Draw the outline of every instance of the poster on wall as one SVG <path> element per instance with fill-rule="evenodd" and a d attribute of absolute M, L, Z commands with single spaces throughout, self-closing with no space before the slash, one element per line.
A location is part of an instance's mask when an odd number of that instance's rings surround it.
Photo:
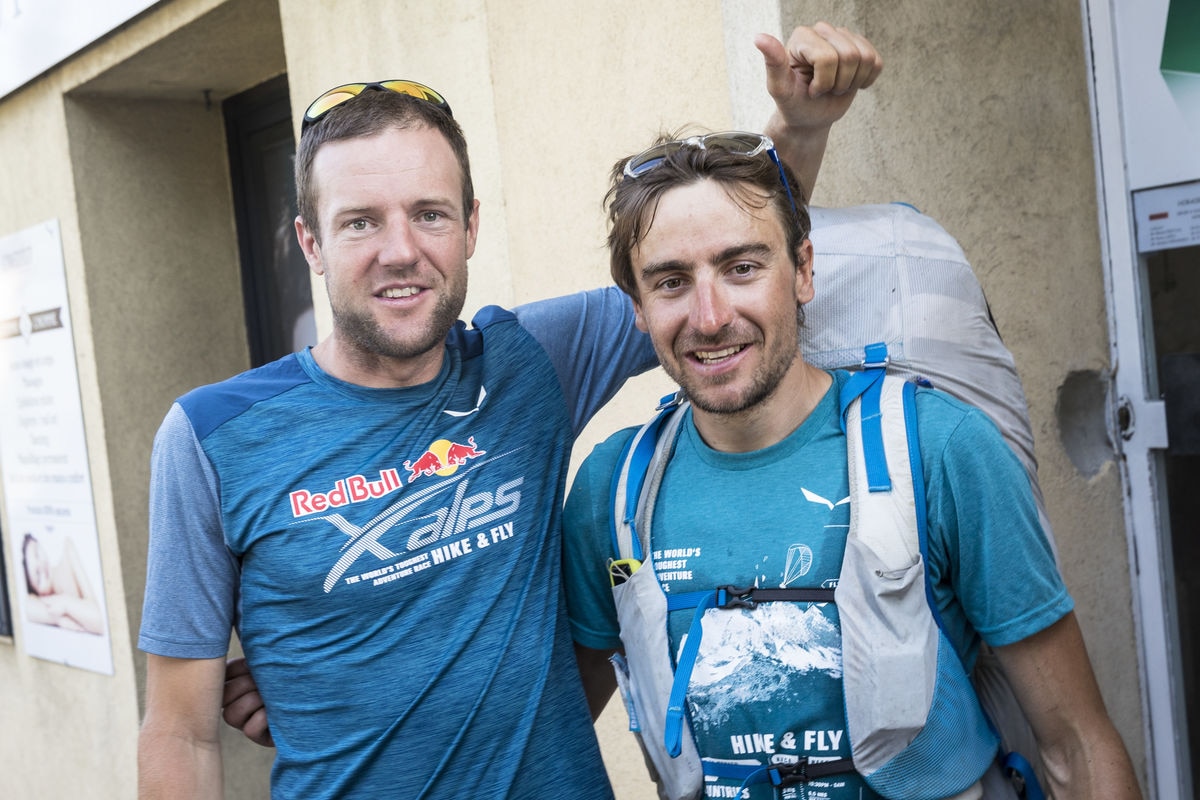
<path fill-rule="evenodd" d="M 1195 0 L 1145 0 L 1137 3 L 1116 3 L 1113 7 L 1129 185 L 1132 191 L 1200 180 L 1200 72 L 1200 3 Z"/>
<path fill-rule="evenodd" d="M 54 219 L 0 239 L 0 472 L 3 478 L 5 514 L 3 529 L 17 584 L 9 589 L 16 600 L 12 609 L 14 631 L 30 655 L 74 667 L 112 675 L 113 667 L 94 507 L 59 227 Z"/>

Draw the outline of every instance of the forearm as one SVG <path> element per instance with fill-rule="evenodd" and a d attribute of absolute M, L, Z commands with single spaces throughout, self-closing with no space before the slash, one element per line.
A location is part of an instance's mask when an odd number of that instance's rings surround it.
<path fill-rule="evenodd" d="M 788 125 L 777 110 L 772 115 L 766 127 L 765 133 L 774 141 L 776 151 L 780 157 L 792 170 L 795 174 L 804 194 L 806 203 L 811 199 L 827 145 L 832 125 L 810 128 L 795 128 Z"/>
<path fill-rule="evenodd" d="M 1047 770 L 1048 794 L 1057 800 L 1138 800 L 1141 796 L 1133 766 L 1122 741 L 1108 717 L 1104 716 L 1086 724 L 1086 729 L 1078 731 L 1064 741 L 1042 745 L 1042 755 Z"/>
<path fill-rule="evenodd" d="M 105 630 L 99 604 L 92 600 L 81 598 L 70 598 L 70 602 L 66 605 L 65 616 L 72 620 L 81 630 L 100 635 Z"/>
<path fill-rule="evenodd" d="M 188 800 L 219 800 L 223 795 L 222 761 L 219 739 L 219 719 L 225 659 L 174 659 L 150 654 L 147 659 L 146 711 L 138 742 L 138 769 L 139 797 L 143 800 L 165 800 L 177 798 Z"/>
<path fill-rule="evenodd" d="M 138 753 L 138 795 L 141 800 L 168 800 L 179 798 L 194 800 L 220 800 L 223 796 L 223 776 L 220 746 L 217 740 L 199 740 L 187 735 L 159 729 L 148 719 L 139 736 Z"/>
<path fill-rule="evenodd" d="M 1057 800 L 1138 800 L 1141 796 L 1132 764 L 1122 741 L 1108 715 L 1090 664 L 1075 615 L 1070 613 L 1047 629 L 1016 643 L 996 648 L 996 652 L 1035 734 L 1046 770 L 1049 794 Z"/>

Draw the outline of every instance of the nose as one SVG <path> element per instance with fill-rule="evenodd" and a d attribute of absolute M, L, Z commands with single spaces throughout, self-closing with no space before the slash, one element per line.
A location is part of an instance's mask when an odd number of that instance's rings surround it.
<path fill-rule="evenodd" d="M 733 316 L 732 305 L 721 286 L 715 281 L 699 280 L 691 296 L 689 322 L 694 330 L 704 335 L 715 335 L 731 323 Z"/>
<path fill-rule="evenodd" d="M 383 233 L 380 246 L 379 259 L 382 265 L 406 267 L 414 265 L 419 259 L 419 249 L 414 231 L 410 223 L 406 220 L 388 224 Z"/>

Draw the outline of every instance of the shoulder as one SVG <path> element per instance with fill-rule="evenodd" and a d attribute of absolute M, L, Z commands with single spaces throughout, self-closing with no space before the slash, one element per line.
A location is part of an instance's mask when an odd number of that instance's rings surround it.
<path fill-rule="evenodd" d="M 612 477 L 618 468 L 627 444 L 638 431 L 640 426 L 633 426 L 617 431 L 595 446 L 581 464 L 576 476 L 576 486 L 586 483 L 596 486 L 601 486 L 606 492 Z"/>
<path fill-rule="evenodd" d="M 203 439 L 207 433 L 258 403 L 281 395 L 293 388 L 310 380 L 295 353 L 278 360 L 220 382 L 196 388 L 179 398 L 177 402 L 190 421 L 198 438 Z"/>
<path fill-rule="evenodd" d="M 933 447 L 938 450 L 948 447 L 977 446 L 987 448 L 998 445 L 1008 449 L 993 421 L 981 410 L 943 391 L 926 387 L 919 387 L 916 393 L 916 408 L 920 440 L 922 448 Z"/>

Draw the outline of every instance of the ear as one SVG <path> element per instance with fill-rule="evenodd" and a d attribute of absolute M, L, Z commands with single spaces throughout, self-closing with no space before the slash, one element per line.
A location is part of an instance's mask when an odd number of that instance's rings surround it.
<path fill-rule="evenodd" d="M 314 232 L 308 229 L 299 215 L 294 222 L 297 237 L 300 247 L 311 270 L 318 275 L 323 275 L 325 270 L 321 253 L 321 249 Z"/>
<path fill-rule="evenodd" d="M 647 323 L 645 319 L 641 304 L 638 301 L 634 300 L 632 302 L 635 314 L 635 325 L 637 329 L 644 333 L 649 333 Z"/>
<path fill-rule="evenodd" d="M 466 258 L 469 259 L 473 256 L 476 244 L 479 225 L 479 215 L 480 201 L 476 198 L 473 202 L 473 207 L 467 219 L 467 225 Z"/>
<path fill-rule="evenodd" d="M 814 253 L 811 241 L 806 238 L 797 249 L 796 254 L 797 273 L 796 286 L 796 298 L 798 303 L 803 304 L 810 302 L 813 298 L 815 293 L 813 277 Z"/>

